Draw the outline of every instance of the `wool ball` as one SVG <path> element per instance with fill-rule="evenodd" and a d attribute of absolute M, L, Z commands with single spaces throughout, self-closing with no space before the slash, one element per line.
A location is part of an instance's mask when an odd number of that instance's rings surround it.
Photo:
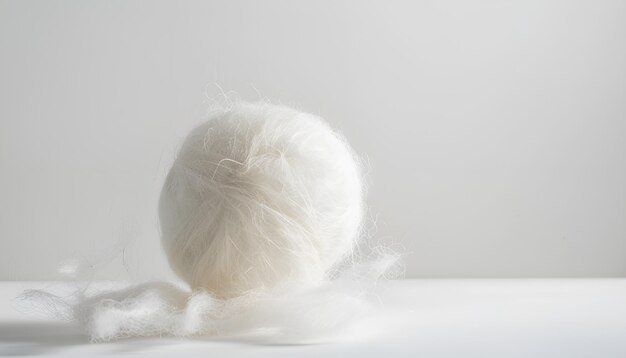
<path fill-rule="evenodd" d="M 356 157 L 344 138 L 319 117 L 290 108 L 266 103 L 237 103 L 227 108 L 212 111 L 207 122 L 193 129 L 184 142 L 166 179 L 160 198 L 159 211 L 163 247 L 173 270 L 193 289 L 202 288 L 221 298 L 230 298 L 258 290 L 268 290 L 285 283 L 295 282 L 301 285 L 314 285 L 328 277 L 329 270 L 350 256 L 358 239 L 363 212 L 363 189 L 360 170 Z"/>

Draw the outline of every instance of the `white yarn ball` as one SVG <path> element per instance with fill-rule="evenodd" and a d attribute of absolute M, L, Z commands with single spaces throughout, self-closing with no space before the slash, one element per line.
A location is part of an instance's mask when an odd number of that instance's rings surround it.
<path fill-rule="evenodd" d="M 358 238 L 363 210 L 361 174 L 356 157 L 341 135 L 332 130 L 321 118 L 286 107 L 262 103 L 237 103 L 231 108 L 214 111 L 209 120 L 192 131 L 185 141 L 167 177 L 160 199 L 160 218 L 163 245 L 173 270 L 193 288 L 204 288 L 218 297 L 235 297 L 254 290 L 270 289 L 284 283 L 314 284 L 327 277 L 330 269 L 350 254 Z"/>

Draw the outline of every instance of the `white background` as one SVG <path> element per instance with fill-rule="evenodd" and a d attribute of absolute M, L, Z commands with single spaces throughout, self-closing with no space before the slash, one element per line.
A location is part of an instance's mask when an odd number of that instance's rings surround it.
<path fill-rule="evenodd" d="M 357 151 L 369 160 L 371 236 L 405 247 L 408 277 L 578 277 L 626 275 L 626 1 L 449 1 L 309 1 L 0 1 L 0 279 L 51 279 L 59 261 L 76 255 L 106 261 L 126 243 L 123 260 L 128 270 L 157 276 L 166 270 L 159 247 L 156 199 L 177 144 L 191 127 L 201 121 L 219 86 L 248 100 L 267 99 L 321 115 L 347 136 Z M 121 261 L 100 271 L 107 278 L 118 278 L 123 272 Z"/>

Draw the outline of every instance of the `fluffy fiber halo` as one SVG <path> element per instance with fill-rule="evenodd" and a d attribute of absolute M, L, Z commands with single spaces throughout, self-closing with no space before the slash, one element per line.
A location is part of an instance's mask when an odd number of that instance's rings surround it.
<path fill-rule="evenodd" d="M 192 130 L 186 139 L 168 175 L 161 194 L 159 209 L 163 246 L 173 270 L 194 289 L 204 289 L 219 298 L 236 297 L 252 290 L 271 289 L 286 282 L 314 285 L 327 277 L 330 269 L 350 255 L 358 239 L 363 212 L 363 187 L 357 158 L 342 136 L 333 130 L 321 118 L 286 107 L 264 103 L 236 103 L 230 107 L 212 111 L 208 121 Z"/>

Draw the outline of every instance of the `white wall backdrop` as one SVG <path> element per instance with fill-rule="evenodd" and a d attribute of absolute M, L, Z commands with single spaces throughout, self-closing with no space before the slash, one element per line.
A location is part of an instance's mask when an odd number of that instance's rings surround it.
<path fill-rule="evenodd" d="M 208 104 L 205 91 L 212 97 L 219 92 L 212 82 L 249 100 L 264 98 L 320 114 L 341 130 L 369 161 L 371 217 L 376 220 L 375 237 L 405 246 L 408 277 L 484 277 L 615 276 L 626 275 L 626 1 L 377 1 L 48 1 L 0 1 L 0 279 L 51 279 L 59 261 L 76 255 L 105 261 L 126 242 L 123 260 L 128 269 L 158 276 L 166 269 L 159 248 L 156 200 L 165 173 L 180 140 L 192 126 L 202 120 Z M 103 277 L 119 278 L 124 272 L 119 258 L 100 272 Z"/>

